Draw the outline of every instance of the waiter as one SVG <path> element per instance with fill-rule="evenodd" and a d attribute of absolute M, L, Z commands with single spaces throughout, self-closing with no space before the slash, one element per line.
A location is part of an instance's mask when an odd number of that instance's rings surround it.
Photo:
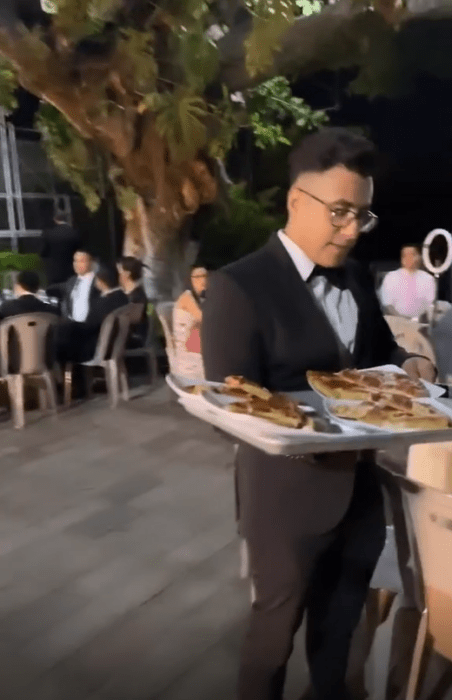
<path fill-rule="evenodd" d="M 356 262 L 346 259 L 360 236 L 374 227 L 378 218 L 370 211 L 376 155 L 370 142 L 345 130 L 328 128 L 307 137 L 291 156 L 291 186 L 287 196 L 288 218 L 285 230 L 277 232 L 263 248 L 213 275 L 205 303 L 202 330 L 203 353 L 207 379 L 221 381 L 229 374 L 240 374 L 272 390 L 289 392 L 307 389 L 306 370 L 336 371 L 347 366 L 361 368 L 392 363 L 401 366 L 412 376 L 434 380 L 435 369 L 427 358 L 410 356 L 398 347 L 382 315 L 372 280 Z M 351 638 L 359 620 L 371 578 L 385 540 L 385 523 L 381 490 L 372 460 L 364 461 L 358 453 L 341 453 L 294 458 L 269 456 L 247 445 L 240 446 L 237 458 L 241 529 L 249 547 L 251 574 L 256 593 L 241 661 L 238 700 L 282 700 L 286 668 L 292 650 L 294 636 L 307 612 L 307 657 L 310 670 L 313 700 L 350 700 L 344 680 Z"/>

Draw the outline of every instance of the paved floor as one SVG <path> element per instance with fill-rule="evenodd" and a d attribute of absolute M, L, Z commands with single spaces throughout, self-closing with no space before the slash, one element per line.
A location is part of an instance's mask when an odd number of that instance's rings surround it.
<path fill-rule="evenodd" d="M 238 656 L 248 608 L 248 588 L 238 577 L 239 564 L 233 512 L 231 445 L 169 401 L 165 386 L 147 396 L 138 398 L 112 412 L 102 398 L 62 413 L 57 420 L 32 414 L 25 431 L 15 432 L 8 423 L 0 424 L 0 700 L 214 700 L 233 700 Z M 296 700 L 306 684 L 306 667 L 301 650 L 294 654 L 288 681 L 287 700 Z M 374 700 L 380 700 L 389 626 L 377 641 Z"/>

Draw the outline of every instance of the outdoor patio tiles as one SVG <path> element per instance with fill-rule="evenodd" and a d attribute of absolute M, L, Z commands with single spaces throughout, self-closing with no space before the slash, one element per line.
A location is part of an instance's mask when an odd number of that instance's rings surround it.
<path fill-rule="evenodd" d="M 25 431 L 15 432 L 7 421 L 0 424 L 0 700 L 233 700 L 238 662 L 249 605 L 249 584 L 239 579 L 239 552 L 234 516 L 232 443 L 188 415 L 171 400 L 163 383 L 147 395 L 137 391 L 134 400 L 112 412 L 103 396 L 61 412 L 57 420 L 31 413 Z M 297 700 L 308 681 L 301 633 L 289 668 L 287 700 Z M 384 650 L 391 632 L 388 625 L 378 639 L 378 682 L 371 700 L 383 700 Z"/>

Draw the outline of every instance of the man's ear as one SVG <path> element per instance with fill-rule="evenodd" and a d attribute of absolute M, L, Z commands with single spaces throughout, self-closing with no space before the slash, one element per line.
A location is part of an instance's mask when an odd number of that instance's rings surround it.
<path fill-rule="evenodd" d="M 299 198 L 297 190 L 293 186 L 289 191 L 287 197 L 287 208 L 289 213 L 294 213 L 297 211 L 299 203 Z"/>

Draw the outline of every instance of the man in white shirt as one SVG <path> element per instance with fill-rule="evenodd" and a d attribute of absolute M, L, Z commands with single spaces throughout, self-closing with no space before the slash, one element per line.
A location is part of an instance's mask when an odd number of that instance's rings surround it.
<path fill-rule="evenodd" d="M 91 308 L 92 302 L 100 295 L 94 284 L 95 276 L 94 267 L 94 263 L 91 255 L 86 251 L 79 250 L 74 255 L 73 266 L 76 274 L 67 281 L 65 293 L 65 313 L 70 319 L 80 323 L 86 321 Z"/>
<path fill-rule="evenodd" d="M 421 255 L 419 249 L 413 245 L 402 247 L 401 256 L 401 268 L 386 274 L 380 292 L 381 300 L 385 313 L 410 318 L 417 318 L 426 312 L 433 303 L 435 298 L 435 281 L 429 273 L 420 269 L 421 265 Z"/>

